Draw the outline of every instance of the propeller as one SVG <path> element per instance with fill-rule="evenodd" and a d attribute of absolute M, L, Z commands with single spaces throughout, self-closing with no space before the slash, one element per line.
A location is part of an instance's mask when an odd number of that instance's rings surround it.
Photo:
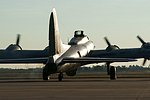
<path fill-rule="evenodd" d="M 147 59 L 145 57 L 142 64 L 144 66 L 146 63 Z"/>
<path fill-rule="evenodd" d="M 143 45 L 147 43 L 138 35 L 137 37 L 139 40 Z"/>
<path fill-rule="evenodd" d="M 19 46 L 20 40 L 20 34 L 17 34 L 17 36 L 16 45 Z"/>
<path fill-rule="evenodd" d="M 106 36 L 105 38 L 104 36 L 104 39 L 109 47 L 110 45 L 111 47 L 111 44 Z"/>
<path fill-rule="evenodd" d="M 142 44 L 141 48 L 146 49 L 150 49 L 150 43 L 149 42 L 145 42 L 139 35 L 137 37 L 138 39 Z M 144 66 L 146 63 L 148 59 L 149 61 L 149 58 L 144 58 L 144 60 L 142 64 Z"/>
<path fill-rule="evenodd" d="M 17 34 L 17 37 L 16 44 L 20 49 L 21 51 L 22 49 L 22 47 L 18 44 L 20 43 L 20 39 L 21 35 L 19 34 Z"/>

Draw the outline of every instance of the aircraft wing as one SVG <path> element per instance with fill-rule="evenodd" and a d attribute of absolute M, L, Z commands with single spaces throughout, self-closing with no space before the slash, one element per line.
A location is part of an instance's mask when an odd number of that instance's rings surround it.
<path fill-rule="evenodd" d="M 101 58 L 95 57 L 97 58 L 93 57 L 85 57 L 77 58 L 67 57 L 63 59 L 62 62 L 65 63 L 84 63 L 89 64 L 94 63 L 98 63 L 111 62 L 109 63 L 116 62 L 125 62 L 138 61 L 134 59 L 124 58 Z M 42 63 L 46 64 L 47 60 L 48 62 L 49 57 L 43 57 L 39 58 L 27 58 L 13 59 L 0 59 L 0 63 L 2 64 L 11 63 L 21 64 L 19 63 Z"/>
<path fill-rule="evenodd" d="M 134 59 L 124 58 L 101 58 L 95 57 L 97 58 L 93 57 L 87 57 L 75 58 L 67 57 L 69 58 L 64 58 L 63 61 L 65 63 L 88 63 L 86 64 L 90 63 L 88 64 L 93 63 L 100 63 L 111 62 L 109 63 L 116 62 L 125 62 L 138 61 Z"/>
<path fill-rule="evenodd" d="M 9 63 L 7 64 L 12 63 L 17 63 L 15 64 L 19 63 L 17 64 L 22 63 L 44 63 L 45 64 L 49 58 L 47 57 L 44 57 L 40 58 L 24 58 L 18 59 L 20 58 L 16 59 L 0 59 L 0 63 L 3 64 Z"/>

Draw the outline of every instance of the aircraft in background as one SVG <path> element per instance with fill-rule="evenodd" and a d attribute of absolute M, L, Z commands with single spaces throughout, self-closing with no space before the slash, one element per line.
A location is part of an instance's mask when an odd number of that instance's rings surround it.
<path fill-rule="evenodd" d="M 92 41 L 84 34 L 82 30 L 75 31 L 74 36 L 69 42 L 68 45 L 63 44 L 61 40 L 58 26 L 58 22 L 56 13 L 55 9 L 53 9 L 50 15 L 49 30 L 49 46 L 47 47 L 43 50 L 22 50 L 22 49 L 19 45 L 20 38 L 19 34 L 16 43 L 17 44 L 12 44 L 5 50 L 0 50 L 0 63 L 41 63 L 45 64 L 44 68 L 43 69 L 43 80 L 48 80 L 50 75 L 55 73 L 59 73 L 58 77 L 59 81 L 61 81 L 63 77 L 63 73 L 65 73 L 69 76 L 73 76 L 76 75 L 77 68 L 84 65 L 88 64 L 97 63 L 104 63 L 121 62 L 136 61 L 135 59 L 127 58 L 107 58 L 99 57 L 91 55 L 91 50 L 93 50 L 92 53 L 94 52 L 94 47 L 95 47 Z M 114 66 L 110 66 L 110 79 L 116 79 L 116 70 Z"/>

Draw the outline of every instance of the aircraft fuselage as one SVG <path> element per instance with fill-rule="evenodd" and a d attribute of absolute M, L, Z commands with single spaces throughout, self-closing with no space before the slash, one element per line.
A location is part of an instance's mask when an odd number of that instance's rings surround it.
<path fill-rule="evenodd" d="M 68 57 L 69 59 L 69 57 L 76 58 L 84 57 L 84 56 L 88 55 L 89 51 L 94 49 L 94 45 L 92 41 L 89 41 L 83 44 L 77 45 L 73 45 L 63 54 L 57 59 L 55 63 L 58 65 L 57 70 L 59 72 L 65 72 L 66 70 L 70 70 L 74 68 L 75 69 L 81 66 L 83 64 L 81 63 L 63 63 L 62 59 L 63 61 L 63 59 Z"/>

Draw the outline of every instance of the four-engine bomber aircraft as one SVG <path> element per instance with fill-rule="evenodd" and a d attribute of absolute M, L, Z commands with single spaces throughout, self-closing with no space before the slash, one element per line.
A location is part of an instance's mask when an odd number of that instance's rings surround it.
<path fill-rule="evenodd" d="M 135 59 L 123 58 L 110 58 L 97 57 L 94 52 L 93 48 L 95 47 L 93 43 L 83 32 L 84 31 L 75 31 L 74 36 L 67 45 L 63 44 L 60 38 L 60 35 L 58 26 L 58 22 L 56 13 L 55 9 L 53 9 L 50 16 L 49 31 L 49 46 L 47 47 L 43 50 L 22 50 L 22 49 L 19 45 L 20 36 L 18 36 L 16 44 L 12 44 L 5 50 L 0 50 L 0 63 L 41 63 L 45 64 L 44 68 L 43 69 L 43 80 L 48 80 L 50 75 L 55 73 L 59 73 L 58 77 L 59 81 L 61 81 L 63 77 L 63 73 L 65 72 L 68 76 L 72 76 L 76 75 L 77 68 L 81 66 L 86 64 L 99 63 L 109 63 L 109 64 L 113 62 L 121 62 L 136 61 Z M 110 69 L 110 79 L 115 79 L 116 77 L 116 71 L 114 66 L 111 66 Z M 93 50 L 92 52 L 93 54 L 89 53 L 92 51 L 90 50 Z"/>

